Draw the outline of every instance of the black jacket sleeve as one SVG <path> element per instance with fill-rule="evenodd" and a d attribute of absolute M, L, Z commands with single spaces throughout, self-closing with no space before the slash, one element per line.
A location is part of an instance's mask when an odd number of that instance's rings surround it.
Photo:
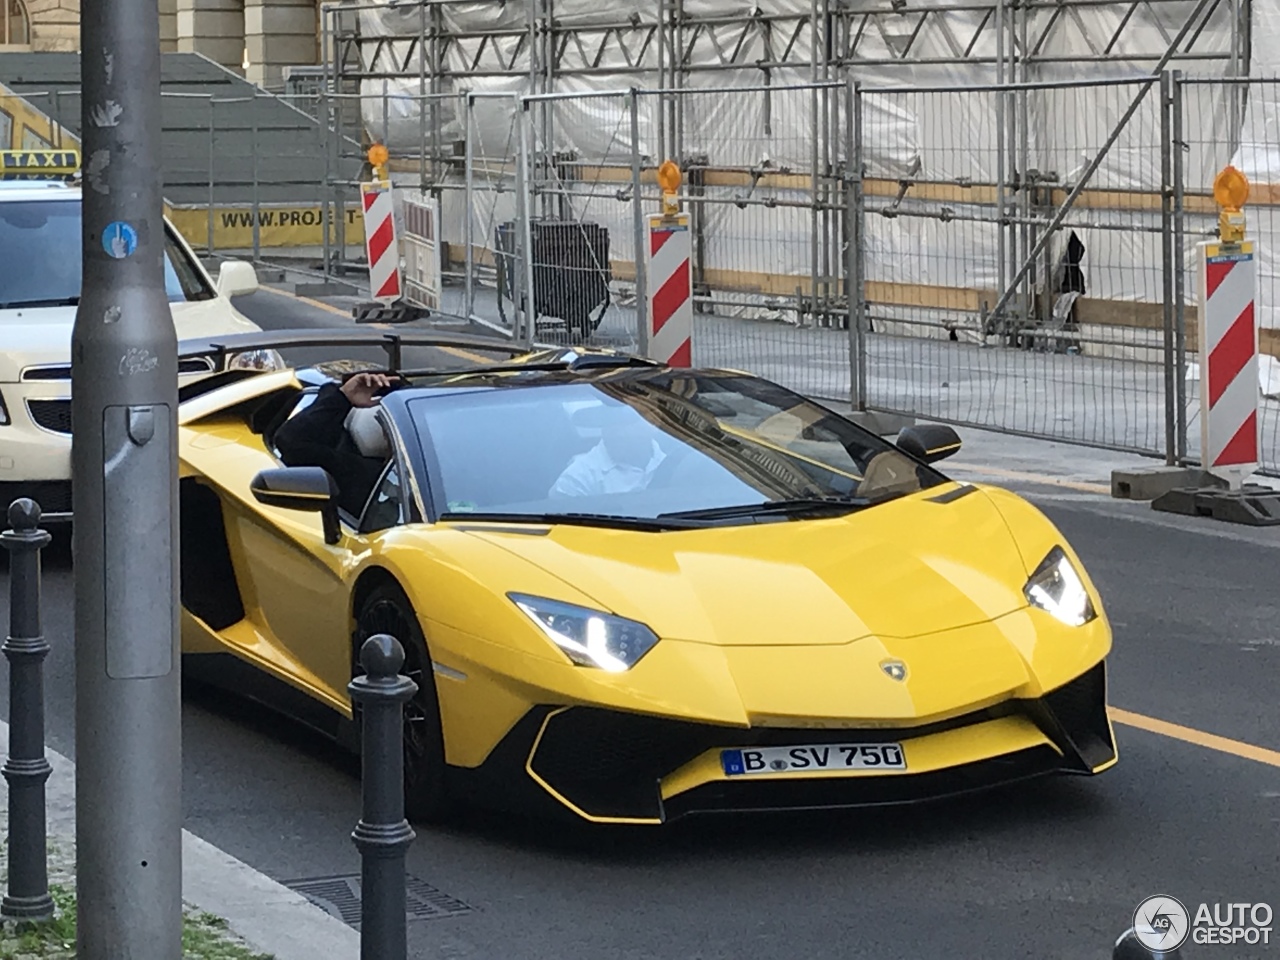
<path fill-rule="evenodd" d="M 347 434 L 345 420 L 352 406 L 336 384 L 326 384 L 320 390 L 315 401 L 308 407 L 281 425 L 275 433 L 274 443 L 285 466 L 312 466 L 324 468 L 335 481 L 339 489 L 338 504 L 349 514 L 358 517 L 381 474 L 384 464 L 382 460 L 361 456 Z"/>
<path fill-rule="evenodd" d="M 345 420 L 351 408 L 350 402 L 337 385 L 330 383 L 323 386 L 312 404 L 280 426 L 275 434 L 274 442 L 286 466 L 315 466 L 324 468 L 338 480 L 348 458 L 340 452 L 345 432 Z"/>

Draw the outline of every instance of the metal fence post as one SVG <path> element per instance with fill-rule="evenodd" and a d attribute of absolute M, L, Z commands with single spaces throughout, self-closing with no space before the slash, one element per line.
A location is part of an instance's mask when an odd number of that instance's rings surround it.
<path fill-rule="evenodd" d="M 469 319 L 475 315 L 474 254 L 475 195 L 474 172 L 474 96 L 468 91 L 465 95 L 464 130 L 464 222 L 463 227 L 465 274 L 465 308 L 464 315 Z M 502 291 L 498 290 L 498 297 L 502 297 Z"/>
<path fill-rule="evenodd" d="M 647 295 L 646 232 L 643 204 L 639 112 L 639 92 L 633 87 L 630 93 L 630 123 L 632 144 L 631 176 L 635 272 L 635 292 L 638 352 L 647 357 L 649 350 L 649 325 Z"/>
<path fill-rule="evenodd" d="M 407 910 L 404 856 L 416 835 L 404 816 L 403 709 L 419 688 L 412 680 L 399 674 L 406 658 L 401 643 L 387 634 L 378 634 L 364 641 L 359 658 L 366 675 L 353 679 L 347 689 L 361 712 L 362 740 L 362 816 L 351 836 L 362 857 L 361 888 L 361 960 L 405 960 L 407 948 Z"/>
<path fill-rule="evenodd" d="M 334 230 L 332 208 L 332 180 L 333 176 L 331 158 L 330 141 L 332 132 L 327 75 L 319 93 L 319 107 L 321 148 L 324 158 L 323 183 L 320 190 L 321 210 L 323 262 L 322 274 L 325 285 L 330 281 L 332 265 L 332 235 Z M 325 39 L 327 44 L 328 16 L 324 19 Z M 325 63 L 326 75 L 328 62 L 326 58 Z"/>
<path fill-rule="evenodd" d="M 1186 377 L 1185 255 L 1186 248 L 1184 198 L 1185 186 L 1182 71 L 1175 69 L 1172 73 L 1171 143 L 1173 186 L 1172 219 L 1173 227 L 1173 243 L 1174 361 L 1176 368 L 1174 382 L 1174 400 L 1177 430 L 1176 441 L 1176 461 L 1180 466 L 1188 459 Z"/>
<path fill-rule="evenodd" d="M 1161 147 L 1161 209 L 1162 229 L 1161 234 L 1163 297 L 1163 349 L 1166 464 L 1171 466 L 1177 463 L 1176 366 L 1175 349 L 1174 267 L 1173 208 L 1172 120 L 1171 115 L 1174 92 L 1171 74 L 1166 71 L 1161 75 L 1160 96 Z"/>
<path fill-rule="evenodd" d="M 521 268 L 524 280 L 525 294 L 524 326 L 522 337 L 525 346 L 531 347 L 535 337 L 537 312 L 532 225 L 534 205 L 533 188 L 533 169 L 529 131 L 531 116 L 529 111 L 530 101 L 522 97 L 520 119 L 520 170 L 521 174 L 520 203 L 524 211 L 520 217 L 521 244 L 523 256 Z"/>
<path fill-rule="evenodd" d="M 389 81 L 384 78 L 382 82 L 382 136 L 381 143 L 389 149 L 388 143 L 389 139 Z"/>
<path fill-rule="evenodd" d="M 207 252 L 210 257 L 214 256 L 215 246 L 215 178 L 216 150 L 216 129 L 215 116 L 216 100 L 210 96 L 209 103 L 209 140 L 208 144 L 209 152 L 208 200 L 207 221 Z"/>
<path fill-rule="evenodd" d="M 256 90 L 251 98 L 252 126 L 252 213 L 253 223 L 252 227 L 253 259 L 255 264 L 261 260 L 261 247 L 260 224 L 261 214 L 259 190 L 259 124 L 257 102 L 257 95 Z"/>
<path fill-rule="evenodd" d="M 850 86 L 849 121 L 847 125 L 846 155 L 849 168 L 847 172 L 846 215 L 849 224 L 846 255 L 846 298 L 848 306 L 848 332 L 850 356 L 850 395 L 851 409 L 865 412 L 867 401 L 866 371 L 865 300 L 863 290 L 863 262 L 862 258 L 865 210 L 863 200 L 863 107 L 860 81 L 853 81 Z"/>
<path fill-rule="evenodd" d="M 33 920 L 52 918 L 54 908 L 47 882 L 45 783 L 52 769 L 45 755 L 43 662 L 50 649 L 40 630 L 40 551 L 52 538 L 39 527 L 40 509 L 35 502 L 25 498 L 14 501 L 8 508 L 9 529 L 0 534 L 0 543 L 10 554 L 10 630 L 2 649 L 10 667 L 10 730 L 9 753 L 1 771 L 8 784 L 8 831 L 9 855 L 7 892 L 0 903 L 0 917 Z"/>

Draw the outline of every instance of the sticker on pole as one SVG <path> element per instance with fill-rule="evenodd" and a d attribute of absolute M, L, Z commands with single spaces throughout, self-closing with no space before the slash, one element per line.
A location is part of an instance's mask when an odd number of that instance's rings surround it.
<path fill-rule="evenodd" d="M 132 255 L 138 246 L 138 232 L 129 224 L 118 220 L 108 225 L 102 234 L 102 242 L 105 252 L 114 259 L 123 259 Z"/>

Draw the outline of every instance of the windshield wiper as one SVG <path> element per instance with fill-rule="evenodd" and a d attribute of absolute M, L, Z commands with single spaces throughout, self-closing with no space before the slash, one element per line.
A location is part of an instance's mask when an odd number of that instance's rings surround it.
<path fill-rule="evenodd" d="M 5 302 L 0 302 L 0 309 L 35 308 L 44 307 L 77 306 L 79 302 L 79 297 L 73 297 L 55 298 Z"/>
<path fill-rule="evenodd" d="M 816 496 L 789 498 L 758 503 L 709 508 L 660 514 L 658 520 L 710 520 L 772 515 L 799 516 L 842 515 L 882 502 L 883 498 L 877 499 L 839 496 L 821 497 Z"/>
<path fill-rule="evenodd" d="M 439 520 L 454 521 L 496 522 L 555 525 L 559 524 L 654 532 L 678 529 L 694 529 L 703 527 L 692 518 L 683 520 L 677 516 L 649 518 L 575 512 L 532 514 L 516 513 L 446 512 L 439 515 Z"/>

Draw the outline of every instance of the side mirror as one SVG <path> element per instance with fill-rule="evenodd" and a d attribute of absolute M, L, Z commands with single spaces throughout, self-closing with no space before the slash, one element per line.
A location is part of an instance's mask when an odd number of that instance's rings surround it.
<path fill-rule="evenodd" d="M 295 510 L 319 512 L 322 516 L 325 543 L 336 544 L 340 538 L 337 511 L 337 485 L 327 471 L 318 467 L 287 467 L 261 471 L 251 481 L 250 490 L 256 500 L 265 505 Z"/>
<path fill-rule="evenodd" d="M 896 445 L 906 453 L 926 463 L 933 463 L 949 457 L 961 448 L 961 440 L 956 431 L 949 426 L 938 424 L 925 424 L 904 428 L 898 435 Z"/>
<path fill-rule="evenodd" d="M 227 260 L 221 265 L 217 281 L 217 291 L 220 296 L 230 298 L 252 294 L 258 291 L 259 283 L 255 268 L 251 263 L 239 260 Z"/>

